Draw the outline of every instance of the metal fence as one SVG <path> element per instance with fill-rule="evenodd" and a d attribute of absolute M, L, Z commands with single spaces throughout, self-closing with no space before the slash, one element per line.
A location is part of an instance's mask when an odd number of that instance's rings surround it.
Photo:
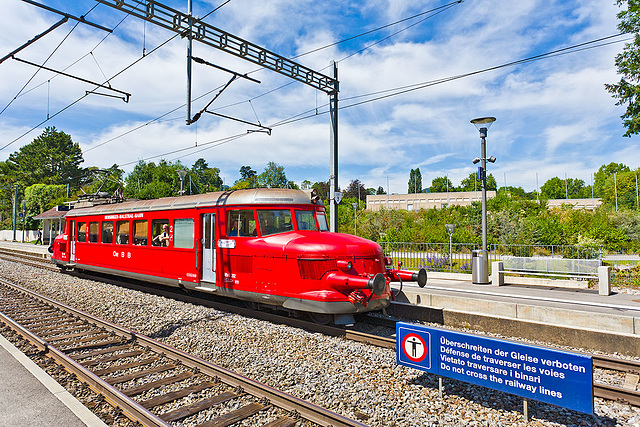
<path fill-rule="evenodd" d="M 600 248 L 595 248 L 572 245 L 520 245 L 490 244 L 488 250 L 488 261 L 490 270 L 492 261 L 501 260 L 512 257 L 543 257 L 562 259 L 593 260 L 600 260 L 603 265 L 612 266 L 612 286 L 640 286 L 640 255 L 636 254 L 606 252 Z M 463 273 L 471 273 L 472 251 L 480 249 L 480 245 L 471 243 L 423 243 L 401 242 L 379 242 L 385 255 L 392 257 L 395 264 L 401 262 L 404 269 L 417 269 L 424 268 L 428 271 Z"/>

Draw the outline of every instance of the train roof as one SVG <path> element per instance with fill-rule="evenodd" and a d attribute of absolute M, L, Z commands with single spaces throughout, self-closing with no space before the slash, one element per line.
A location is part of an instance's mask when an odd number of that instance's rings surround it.
<path fill-rule="evenodd" d="M 257 188 L 255 189 L 237 190 L 213 192 L 203 194 L 146 200 L 124 201 L 125 202 L 99 204 L 92 202 L 79 204 L 73 209 L 67 213 L 66 217 L 73 217 L 87 215 L 113 214 L 146 211 L 172 210 L 220 206 L 243 205 L 290 205 L 313 204 L 311 192 L 300 190 L 265 188 Z"/>

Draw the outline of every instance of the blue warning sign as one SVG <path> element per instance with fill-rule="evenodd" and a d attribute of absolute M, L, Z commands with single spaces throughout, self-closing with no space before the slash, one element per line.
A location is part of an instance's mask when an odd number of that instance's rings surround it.
<path fill-rule="evenodd" d="M 396 330 L 397 363 L 449 378 L 475 384 L 586 413 L 593 414 L 593 396 L 592 363 L 590 356 L 534 346 L 469 334 L 405 323 L 397 323 Z"/>

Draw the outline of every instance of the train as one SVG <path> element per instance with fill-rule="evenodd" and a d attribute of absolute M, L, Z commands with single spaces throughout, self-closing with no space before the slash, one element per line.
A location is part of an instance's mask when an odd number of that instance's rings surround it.
<path fill-rule="evenodd" d="M 396 269 L 377 243 L 357 236 L 329 231 L 324 204 L 314 191 L 267 188 L 223 191 L 146 200 L 117 201 L 97 198 L 77 203 L 65 216 L 65 232 L 56 237 L 52 245 L 52 261 L 63 270 L 77 270 L 109 274 L 242 300 L 254 306 L 264 304 L 293 313 L 309 315 L 315 322 L 345 325 L 354 323 L 354 314 L 385 309 L 393 298 L 390 282 L 395 281 L 414 281 L 423 287 L 428 279 L 425 269 L 416 272 Z"/>

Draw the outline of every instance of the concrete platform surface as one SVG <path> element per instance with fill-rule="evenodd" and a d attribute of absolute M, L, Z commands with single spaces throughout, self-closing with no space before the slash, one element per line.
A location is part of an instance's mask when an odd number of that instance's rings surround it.
<path fill-rule="evenodd" d="M 4 241 L 0 241 L 0 248 L 3 248 L 20 251 L 27 253 L 46 256 L 46 257 L 50 257 L 48 250 L 48 245 L 36 245 L 31 243 L 27 243 Z"/>
<path fill-rule="evenodd" d="M 51 377 L 0 334 L 0 418 L 2 426 L 27 427 L 31 426 L 46 427 L 71 427 L 90 426 L 100 427 L 107 426 L 99 418 L 84 406 Z"/>

